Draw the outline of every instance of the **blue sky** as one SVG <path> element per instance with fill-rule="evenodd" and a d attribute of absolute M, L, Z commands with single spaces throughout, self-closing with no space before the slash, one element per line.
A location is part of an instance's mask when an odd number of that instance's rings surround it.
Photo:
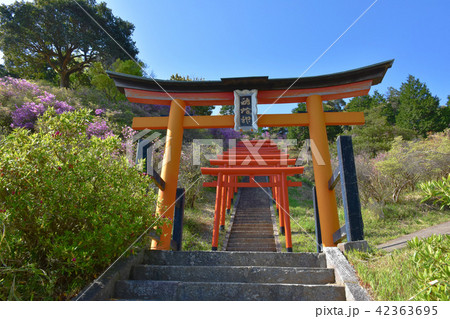
<path fill-rule="evenodd" d="M 108 5 L 115 14 L 134 23 L 136 27 L 134 38 L 140 51 L 140 57 L 155 74 L 157 78 L 166 79 L 173 73 L 200 77 L 211 80 L 229 77 L 266 75 L 272 78 L 287 77 L 299 77 L 375 0 L 340 1 L 332 0 L 310 1 L 197 1 L 107 0 Z M 442 105 L 446 103 L 450 90 L 450 1 L 444 0 L 419 1 L 389 0 L 380 0 L 303 76 L 311 76 L 342 71 L 368 65 L 390 59 L 395 59 L 394 66 L 388 72 L 382 84 L 373 87 L 384 94 L 389 86 L 399 88 L 410 73 L 427 84 L 433 94 L 439 96 Z M 293 106 L 280 104 L 272 107 L 269 113 L 289 113 Z"/>
<path fill-rule="evenodd" d="M 158 78 L 166 79 L 175 73 L 203 78 L 207 80 L 216 80 L 222 77 L 257 76 L 268 76 L 272 78 L 299 77 L 375 0 L 273 1 L 217 1 L 105 0 L 114 14 L 133 23 L 136 27 L 134 38 L 140 51 L 139 57 Z M 390 85 L 398 89 L 410 73 L 427 84 L 433 94 L 441 98 L 441 105 L 445 104 L 450 93 L 450 0 L 417 1 L 413 0 L 378 0 L 373 6 L 304 76 L 311 76 L 343 71 L 368 65 L 390 59 L 395 59 L 394 66 L 388 72 L 382 84 L 373 87 L 384 94 Z M 269 113 L 289 113 L 294 105 L 280 104 L 272 107 Z"/>

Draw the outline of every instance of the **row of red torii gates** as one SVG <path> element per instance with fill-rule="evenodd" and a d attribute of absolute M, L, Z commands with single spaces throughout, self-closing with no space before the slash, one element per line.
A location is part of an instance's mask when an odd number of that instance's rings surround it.
<path fill-rule="evenodd" d="M 217 182 L 206 182 L 202 185 L 206 187 L 216 187 L 216 196 L 214 222 L 212 244 L 212 250 L 217 250 L 220 229 L 224 229 L 226 212 L 231 206 L 231 201 L 235 192 L 241 187 L 269 187 L 273 190 L 271 196 L 275 201 L 279 215 L 279 223 L 281 232 L 285 234 L 286 244 L 286 250 L 292 253 L 292 246 L 290 220 L 288 192 L 288 187 L 293 186 L 302 186 L 301 182 L 288 181 L 287 176 L 290 176 L 303 173 L 303 167 L 287 167 L 295 164 L 296 159 L 290 159 L 288 154 L 280 152 L 276 144 L 269 140 L 255 140 L 253 141 L 242 141 L 238 143 L 236 147 L 225 152 L 216 159 L 209 160 L 211 165 L 220 166 L 217 168 L 207 167 L 201 168 L 202 174 L 208 175 L 217 176 Z M 255 182 L 255 176 L 265 176 L 269 177 L 269 182 Z M 249 182 L 239 182 L 237 178 L 241 176 L 249 176 Z"/>
<path fill-rule="evenodd" d="M 115 82 L 116 86 L 131 102 L 147 104 L 170 105 L 169 117 L 142 117 L 134 118 L 132 128 L 136 130 L 153 129 L 166 129 L 167 133 L 161 177 L 165 182 L 165 188 L 159 190 L 157 213 L 173 219 L 184 129 L 217 128 L 235 128 L 235 115 L 215 116 L 186 116 L 186 106 L 234 105 L 236 90 L 251 90 L 257 93 L 258 104 L 298 103 L 306 102 L 308 112 L 291 114 L 266 114 L 258 115 L 254 122 L 260 127 L 308 126 L 312 145 L 313 165 L 322 240 L 323 246 L 331 247 L 336 245 L 332 235 L 340 229 L 334 190 L 329 188 L 329 181 L 333 178 L 326 128 L 331 125 L 364 125 L 364 116 L 363 112 L 324 112 L 322 101 L 367 95 L 372 85 L 380 84 L 387 70 L 394 64 L 392 60 L 344 72 L 312 77 L 279 79 L 271 79 L 263 77 L 224 78 L 219 81 L 192 81 L 188 82 L 178 81 L 156 80 L 111 72 L 107 73 Z M 301 173 L 303 168 L 282 166 L 269 161 L 270 166 L 252 169 L 253 175 L 273 176 L 269 184 L 274 187 L 277 204 L 287 212 L 289 206 L 286 196 L 289 183 L 283 176 Z M 215 186 L 219 189 L 223 185 L 229 188 L 246 186 L 232 180 L 235 176 L 242 175 L 247 168 L 233 167 L 219 160 L 210 164 L 222 166 L 217 168 L 204 168 L 202 172 L 218 176 L 216 184 L 206 186 Z M 169 250 L 172 230 L 170 225 L 163 226 L 161 240 L 152 244 L 152 249 Z M 216 239 L 220 221 L 221 207 L 215 219 L 214 227 Z M 215 207 L 224 205 L 219 197 Z M 288 228 L 288 221 L 283 217 L 284 226 Z M 229 160 L 228 154 L 224 154 L 222 160 Z M 214 238 L 212 247 L 218 247 Z"/>

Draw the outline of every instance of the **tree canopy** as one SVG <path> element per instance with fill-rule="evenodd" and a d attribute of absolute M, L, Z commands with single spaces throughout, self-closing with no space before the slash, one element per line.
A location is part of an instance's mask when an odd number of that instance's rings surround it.
<path fill-rule="evenodd" d="M 421 135 L 425 137 L 428 132 L 438 132 L 443 130 L 449 124 L 448 113 L 439 107 L 439 98 L 432 95 L 426 84 L 421 82 L 410 74 L 406 82 L 402 83 L 399 95 L 399 107 L 398 114 L 396 118 L 396 122 L 399 127 L 415 130 L 419 135 Z"/>
<path fill-rule="evenodd" d="M 91 67 L 87 69 L 85 73 L 89 79 L 91 85 L 97 89 L 105 93 L 107 97 L 113 100 L 117 101 L 121 100 L 123 101 L 127 100 L 124 94 L 121 93 L 117 88 L 113 80 L 107 75 L 103 66 L 100 62 L 94 62 Z M 135 61 L 129 60 L 123 61 L 118 59 L 111 65 L 110 70 L 115 72 L 133 75 L 138 76 L 143 76 L 143 72 L 141 66 L 135 63 Z"/>
<path fill-rule="evenodd" d="M 233 105 L 222 105 L 220 109 L 219 114 L 224 115 L 234 115 L 234 110 L 235 106 Z"/>
<path fill-rule="evenodd" d="M 301 144 L 307 139 L 309 139 L 309 131 L 308 127 L 288 127 L 287 138 L 292 139 L 297 139 L 298 143 Z M 344 100 L 341 99 L 337 100 L 327 101 L 323 103 L 324 112 L 325 111 L 340 112 L 344 108 L 346 104 Z M 343 132 L 342 126 L 327 126 L 327 136 L 329 141 L 334 141 L 338 135 Z M 305 113 L 307 110 L 306 103 L 299 103 L 297 107 L 292 110 L 292 113 Z"/>
<path fill-rule="evenodd" d="M 36 0 L 32 2 L 16 2 L 10 5 L 0 5 L 0 49 L 4 54 L 6 70 L 22 76 L 41 78 L 57 76 L 61 87 L 69 87 L 71 75 L 82 71 L 96 61 L 102 62 L 106 66 L 110 66 L 118 57 L 124 60 L 130 58 L 117 44 L 123 47 L 132 57 L 136 58 L 138 51 L 131 37 L 134 30 L 133 24 L 113 15 L 111 11 L 104 2 L 97 4 L 95 0 L 80 0 L 76 2 L 68 0 Z M 115 39 L 113 40 L 107 35 L 105 31 Z M 81 5 L 86 12 L 81 10 Z"/>
<path fill-rule="evenodd" d="M 366 125 L 349 127 L 345 134 L 351 134 L 353 137 L 354 146 L 357 153 L 363 153 L 373 156 L 380 152 L 386 152 L 391 148 L 395 137 L 400 136 L 405 140 L 410 140 L 419 137 L 424 137 L 431 132 L 440 132 L 450 125 L 450 108 L 445 106 L 439 106 L 439 99 L 435 96 L 433 96 L 427 86 L 418 79 L 410 75 L 398 90 L 390 86 L 385 96 L 376 91 L 371 95 L 353 98 L 345 107 L 345 111 L 363 111 L 365 115 Z"/>

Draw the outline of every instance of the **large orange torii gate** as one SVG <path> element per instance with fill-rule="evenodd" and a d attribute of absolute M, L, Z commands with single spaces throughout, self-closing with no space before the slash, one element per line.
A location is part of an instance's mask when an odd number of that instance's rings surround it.
<path fill-rule="evenodd" d="M 265 77 L 224 78 L 219 81 L 176 81 L 151 79 L 112 72 L 106 72 L 114 80 L 117 87 L 131 102 L 148 104 L 171 105 L 169 117 L 134 117 L 132 128 L 136 130 L 151 129 L 166 129 L 167 133 L 161 178 L 166 182 L 165 190 L 159 190 L 159 201 L 157 212 L 173 219 L 183 135 L 183 129 L 216 128 L 234 128 L 235 124 L 234 115 L 214 116 L 185 116 L 185 106 L 234 105 L 234 90 L 257 90 L 258 104 L 297 103 L 306 102 L 308 112 L 292 114 L 265 114 L 257 115 L 257 126 L 264 127 L 308 126 L 311 139 L 315 146 L 312 155 L 318 206 L 323 245 L 328 247 L 335 246 L 333 235 L 339 228 L 336 200 L 334 190 L 329 189 L 328 182 L 332 176 L 332 170 L 326 130 L 326 126 L 335 125 L 364 125 L 364 116 L 362 112 L 324 112 L 321 101 L 367 95 L 372 85 L 380 84 L 387 70 L 393 65 L 393 59 L 361 68 L 343 72 L 313 77 L 274 79 Z M 172 228 L 164 225 L 160 242 L 151 248 L 169 250 Z"/>

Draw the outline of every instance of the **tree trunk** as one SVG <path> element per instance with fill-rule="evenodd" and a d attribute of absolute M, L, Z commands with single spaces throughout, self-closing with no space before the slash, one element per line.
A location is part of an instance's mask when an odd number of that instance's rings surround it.
<path fill-rule="evenodd" d="M 68 73 L 62 72 L 64 73 L 60 73 L 60 87 L 65 88 L 69 88 L 70 82 L 70 74 Z"/>

